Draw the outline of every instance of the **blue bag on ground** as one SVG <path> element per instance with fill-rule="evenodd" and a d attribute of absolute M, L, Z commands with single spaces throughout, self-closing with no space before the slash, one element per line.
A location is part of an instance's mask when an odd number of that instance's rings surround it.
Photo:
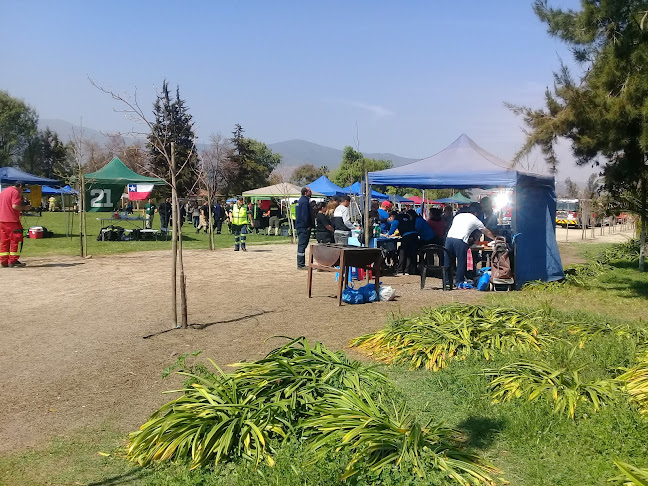
<path fill-rule="evenodd" d="M 376 292 L 374 284 L 368 284 L 358 288 L 352 288 L 350 287 L 343 290 L 342 295 L 342 301 L 346 303 L 353 304 L 358 304 L 374 302 L 378 300 L 377 292 Z"/>
<path fill-rule="evenodd" d="M 342 295 L 342 301 L 349 304 L 359 304 L 364 303 L 364 296 L 360 289 L 355 289 L 350 287 L 343 290 Z"/>
<path fill-rule="evenodd" d="M 485 267 L 480 270 L 478 274 L 479 278 L 477 284 L 477 289 L 481 291 L 485 291 L 489 290 L 489 285 L 491 276 L 490 267 Z"/>
<path fill-rule="evenodd" d="M 362 292 L 364 297 L 364 303 L 369 303 L 374 302 L 378 300 L 378 296 L 375 288 L 375 284 L 369 283 L 364 286 L 357 289 Z"/>

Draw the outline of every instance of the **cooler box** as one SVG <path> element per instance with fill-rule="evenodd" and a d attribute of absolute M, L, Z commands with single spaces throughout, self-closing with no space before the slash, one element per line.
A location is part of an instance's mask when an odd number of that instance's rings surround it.
<path fill-rule="evenodd" d="M 43 237 L 43 228 L 41 227 L 30 227 L 28 231 L 29 237 L 29 238 L 34 239 L 42 239 Z"/>

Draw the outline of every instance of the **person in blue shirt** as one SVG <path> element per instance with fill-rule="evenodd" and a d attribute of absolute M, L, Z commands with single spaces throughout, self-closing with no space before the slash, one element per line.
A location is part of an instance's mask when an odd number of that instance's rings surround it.
<path fill-rule="evenodd" d="M 413 210 L 409 212 L 410 216 L 414 219 L 416 231 L 421 241 L 421 245 L 425 245 L 434 243 L 435 235 L 433 229 L 429 225 L 425 219 L 424 219 L 419 215 L 417 215 Z"/>
<path fill-rule="evenodd" d="M 388 222 L 389 216 L 389 211 L 391 207 L 391 203 L 388 201 L 383 201 L 377 211 L 378 213 L 378 217 L 381 229 L 381 233 L 387 233 L 390 227 L 390 223 Z"/>
<path fill-rule="evenodd" d="M 298 235 L 297 258 L 297 269 L 306 269 L 305 260 L 305 253 L 310 239 L 311 229 L 314 225 L 312 211 L 310 203 L 311 191 L 309 187 L 303 187 L 301 191 L 302 196 L 297 202 L 295 213 L 295 225 Z"/>
<path fill-rule="evenodd" d="M 402 213 L 390 212 L 388 221 L 391 224 L 387 235 L 392 236 L 398 229 L 400 237 L 398 272 L 404 274 L 406 271 L 410 274 L 416 274 L 417 259 L 416 254 L 418 243 L 418 235 L 416 231 L 415 222 L 411 215 L 406 213 Z"/>

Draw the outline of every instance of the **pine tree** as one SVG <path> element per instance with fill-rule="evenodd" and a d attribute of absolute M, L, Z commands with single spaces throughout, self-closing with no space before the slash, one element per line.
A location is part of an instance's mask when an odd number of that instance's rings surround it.
<path fill-rule="evenodd" d="M 194 188 L 199 161 L 198 156 L 194 148 L 195 135 L 193 129 L 192 117 L 189 113 L 184 100 L 180 96 L 179 87 L 177 87 L 175 99 L 171 99 L 167 81 L 165 80 L 154 104 L 155 121 L 152 128 L 152 132 L 149 136 L 150 164 L 151 172 L 157 174 L 170 183 L 171 179 L 169 164 L 165 156 L 157 149 L 153 139 L 156 137 L 164 142 L 166 151 L 170 153 L 171 142 L 175 142 L 175 154 L 176 160 L 183 161 L 184 165 L 177 176 L 176 182 L 179 196 L 183 197 L 188 195 Z M 170 194 L 170 187 L 164 187 L 161 192 L 166 192 L 165 196 Z"/>
<path fill-rule="evenodd" d="M 549 33 L 569 45 L 577 62 L 584 67 L 582 79 L 574 80 L 566 66 L 554 75 L 554 90 L 545 91 L 546 108 L 538 110 L 509 105 L 514 112 L 523 116 L 529 129 L 525 144 L 518 154 L 518 159 L 527 154 L 533 147 L 539 146 L 554 169 L 558 161 L 553 147 L 560 136 L 570 140 L 578 165 L 592 164 L 597 165 L 604 160 L 602 171 L 605 191 L 623 204 L 624 209 L 634 211 L 640 215 L 642 223 L 639 269 L 643 270 L 645 257 L 646 227 L 648 216 L 648 86 L 645 79 L 648 68 L 648 32 L 643 27 L 648 5 L 647 0 L 609 0 L 605 2 L 582 0 L 582 11 L 551 9 L 545 0 L 535 0 L 534 9 L 539 18 L 547 24 Z"/>
<path fill-rule="evenodd" d="M 264 143 L 243 136 L 244 130 L 241 125 L 236 124 L 230 140 L 234 148 L 229 157 L 228 165 L 230 169 L 225 178 L 228 182 L 226 190 L 229 194 L 240 194 L 244 191 L 268 185 L 270 175 L 281 161 L 281 155 L 273 153 Z"/>

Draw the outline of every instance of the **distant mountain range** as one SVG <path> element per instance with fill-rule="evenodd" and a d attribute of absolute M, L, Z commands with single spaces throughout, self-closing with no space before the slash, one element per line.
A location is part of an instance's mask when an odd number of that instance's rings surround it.
<path fill-rule="evenodd" d="M 304 164 L 311 164 L 317 167 L 326 166 L 330 169 L 335 169 L 341 164 L 343 150 L 328 147 L 303 140 L 296 139 L 266 145 L 273 151 L 282 155 L 282 161 L 286 168 L 298 166 Z M 74 138 L 75 132 L 77 136 L 81 133 L 81 128 L 63 120 L 53 119 L 40 119 L 39 124 L 39 129 L 43 130 L 47 128 L 57 133 L 60 139 L 65 142 Z M 389 153 L 364 153 L 365 157 L 376 159 L 391 160 L 395 168 L 418 160 L 399 156 Z M 102 146 L 109 141 L 109 135 L 91 128 L 83 127 L 83 137 L 87 140 L 93 140 Z M 199 150 L 206 149 L 206 144 L 197 144 Z M 135 140 L 125 136 L 127 144 Z"/>

